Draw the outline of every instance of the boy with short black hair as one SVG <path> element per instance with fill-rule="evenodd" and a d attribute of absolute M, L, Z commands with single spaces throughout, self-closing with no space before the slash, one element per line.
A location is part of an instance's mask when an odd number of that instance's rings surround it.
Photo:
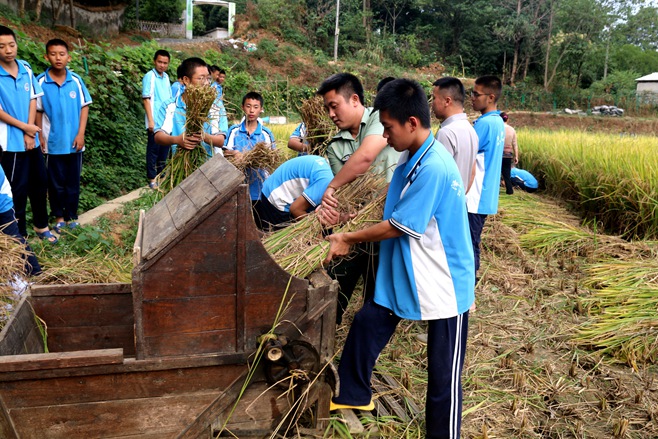
<path fill-rule="evenodd" d="M 47 163 L 49 183 L 49 195 L 52 215 L 56 217 L 54 231 L 60 234 L 65 227 L 72 229 L 78 227 L 78 208 L 80 193 L 80 179 L 85 143 L 85 132 L 88 118 L 89 106 L 92 100 L 82 78 L 67 68 L 70 57 L 67 43 L 59 39 L 52 39 L 46 43 L 46 52 L 45 57 L 51 65 L 45 72 L 38 76 L 37 80 L 44 92 L 37 102 L 37 123 L 42 129 L 42 149 L 47 152 Z"/>
<path fill-rule="evenodd" d="M 346 408 L 369 410 L 374 409 L 370 380 L 376 360 L 403 318 L 428 321 L 428 375 L 426 411 L 426 438 L 458 438 L 460 434 L 462 405 L 461 375 L 466 348 L 469 309 L 474 300 L 474 264 L 467 217 L 464 186 L 458 169 L 452 157 L 434 138 L 430 130 L 430 116 L 425 91 L 416 81 L 398 78 L 386 85 L 377 95 L 375 103 L 388 145 L 402 154 L 389 186 L 384 211 L 384 221 L 360 231 L 335 234 L 327 237 L 330 247 L 326 262 L 336 256 L 348 256 L 352 244 L 381 241 L 374 298 L 367 300 L 355 316 L 344 346 L 339 366 L 340 393 L 331 400 L 331 410 Z"/>
<path fill-rule="evenodd" d="M 480 264 L 480 245 L 482 229 L 488 215 L 497 213 L 501 172 L 505 135 L 504 123 L 497 108 L 497 102 L 502 92 L 502 82 L 498 77 L 489 75 L 477 78 L 471 93 L 471 101 L 474 110 L 480 112 L 481 116 L 473 124 L 479 140 L 479 145 L 476 160 L 475 176 L 471 187 L 467 195 L 467 202 L 473 247 L 475 258 L 475 270 L 478 271 Z"/>
<path fill-rule="evenodd" d="M 243 120 L 238 124 L 234 125 L 229 128 L 224 146 L 224 156 L 239 155 L 253 149 L 256 144 L 262 142 L 268 145 L 274 150 L 276 147 L 276 142 L 273 134 L 270 129 L 264 126 L 260 120 L 260 116 L 263 111 L 264 100 L 261 94 L 253 91 L 246 93 L 242 100 L 242 109 L 244 113 Z M 247 182 L 249 185 L 249 191 L 252 204 L 259 200 L 264 181 L 269 175 L 265 170 L 259 169 L 249 169 L 247 172 Z"/>
<path fill-rule="evenodd" d="M 41 130 L 36 124 L 36 101 L 42 94 L 42 90 L 35 78 L 31 66 L 25 61 L 16 59 L 18 45 L 14 32 L 5 26 L 0 26 L 0 144 L 5 150 L 2 159 L 2 166 L 12 188 L 15 213 L 18 223 L 18 229 L 21 236 L 27 237 L 26 214 L 27 199 L 29 195 L 32 210 L 34 230 L 39 238 L 53 244 L 57 243 L 57 237 L 51 233 L 48 226 L 47 197 L 47 174 L 38 134 Z"/>
<path fill-rule="evenodd" d="M 143 104 L 145 111 L 145 122 L 148 139 L 147 143 L 146 162 L 147 177 L 149 180 L 149 188 L 156 188 L 155 178 L 164 168 L 170 149 L 167 145 L 160 145 L 155 142 L 154 134 L 155 130 L 155 118 L 163 102 L 169 100 L 172 96 L 171 84 L 166 70 L 168 69 L 171 56 L 168 51 L 161 49 L 155 52 L 153 60 L 154 64 L 154 68 L 145 75 L 142 81 L 142 94 Z"/>
<path fill-rule="evenodd" d="M 181 69 L 181 65 L 179 65 L 176 72 L 177 74 L 177 79 L 171 86 L 171 96 L 175 98 L 179 96 L 184 90 L 184 87 L 182 79 L 183 78 L 183 74 Z M 153 116 L 157 116 L 157 114 Z"/>
<path fill-rule="evenodd" d="M 224 143 L 225 133 L 220 131 L 218 125 L 212 121 L 204 124 L 203 133 L 185 133 L 186 111 L 186 92 L 184 91 L 179 96 L 170 98 L 162 104 L 156 117 L 154 137 L 157 143 L 172 148 L 173 154 L 178 146 L 185 149 L 193 149 L 200 144 L 204 147 L 209 158 L 213 156 L 213 147 L 221 147 Z M 183 61 L 180 66 L 184 90 L 190 86 L 210 86 L 210 77 L 207 65 L 201 58 L 191 57 Z"/>

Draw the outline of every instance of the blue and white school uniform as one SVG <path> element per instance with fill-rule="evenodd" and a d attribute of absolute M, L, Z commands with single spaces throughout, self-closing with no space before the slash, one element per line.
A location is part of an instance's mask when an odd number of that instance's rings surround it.
<path fill-rule="evenodd" d="M 505 136 L 505 129 L 503 121 L 498 110 L 494 110 L 484 114 L 475 121 L 474 128 L 479 140 L 479 146 L 476 158 L 476 165 L 475 178 L 467 196 L 468 212 L 486 215 L 497 214 L 502 160 Z"/>
<path fill-rule="evenodd" d="M 5 152 L 2 158 L 2 166 L 12 188 L 15 212 L 21 236 L 27 236 L 26 217 L 26 211 L 28 192 L 30 196 L 34 227 L 41 228 L 48 227 L 48 216 L 46 204 L 47 178 L 45 165 L 40 147 L 39 135 L 35 137 L 36 148 L 26 152 L 25 145 L 24 132 L 15 126 L 0 121 L 0 144 Z M 32 68 L 26 61 L 16 60 L 18 71 L 16 78 L 9 74 L 4 68 L 0 67 L 0 108 L 9 115 L 18 120 L 25 123 L 29 122 L 29 110 L 31 102 L 41 96 L 43 92 L 34 75 Z"/>
<path fill-rule="evenodd" d="M 301 122 L 295 129 L 289 138 L 298 138 L 305 144 L 303 145 L 308 145 L 308 143 L 306 139 L 308 132 L 307 133 L 307 128 L 304 122 Z M 303 156 L 309 154 L 306 152 L 298 152 L 297 156 Z"/>
<path fill-rule="evenodd" d="M 179 96 L 183 92 L 185 88 L 183 84 L 178 81 L 175 81 L 171 86 L 171 97 L 175 98 Z"/>
<path fill-rule="evenodd" d="M 428 320 L 428 381 L 426 415 L 427 437 L 459 437 L 462 399 L 461 374 L 465 354 L 469 309 L 474 300 L 474 268 L 465 201 L 465 190 L 457 167 L 451 155 L 431 135 L 411 158 L 404 152 L 390 182 L 383 218 L 404 234 L 381 242 L 374 300 L 366 302 L 354 318 L 344 347 L 339 366 L 340 393 L 334 403 L 361 406 L 370 404 L 372 397 L 370 382 L 373 368 L 379 354 L 388 342 L 401 318 Z"/>
<path fill-rule="evenodd" d="M 253 133 L 249 134 L 246 128 L 246 118 L 241 123 L 234 125 L 229 128 L 224 146 L 228 150 L 235 150 L 244 153 L 252 149 L 258 143 L 263 142 L 271 146 L 272 150 L 276 148 L 274 136 L 271 131 L 258 120 L 256 128 Z M 263 182 L 270 175 L 262 169 L 255 170 L 250 168 L 247 172 L 247 182 L 249 185 L 250 200 L 255 201 L 259 199 L 262 189 Z"/>
<path fill-rule="evenodd" d="M 42 132 L 43 140 L 47 147 L 48 156 L 47 161 L 51 213 L 56 217 L 63 217 L 65 221 L 76 220 L 80 193 L 80 179 L 82 164 L 82 150 L 78 152 L 74 145 L 74 141 L 80 126 L 80 117 L 82 109 L 92 103 L 92 99 L 81 77 L 67 69 L 65 79 L 61 86 L 50 77 L 50 68 L 38 76 L 37 80 L 42 88 L 43 94 L 37 101 L 37 110 L 43 113 Z"/>
<path fill-rule="evenodd" d="M 313 209 L 321 203 L 322 197 L 333 177 L 333 173 L 326 159 L 319 156 L 307 155 L 291 159 L 282 164 L 263 184 L 262 194 L 274 207 L 283 212 L 290 212 L 290 206 L 299 196 L 303 196 Z"/>
<path fill-rule="evenodd" d="M 169 79 L 168 74 L 164 71 L 161 76 L 154 68 L 145 75 L 142 81 L 142 98 L 150 100 L 151 111 L 155 122 L 155 116 L 158 112 L 162 104 L 172 98 L 172 92 L 171 83 Z M 148 129 L 148 119 L 145 115 L 145 128 Z"/>

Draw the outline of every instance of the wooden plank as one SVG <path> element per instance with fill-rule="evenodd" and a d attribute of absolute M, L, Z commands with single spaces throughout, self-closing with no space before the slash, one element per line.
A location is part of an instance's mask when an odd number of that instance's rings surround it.
<path fill-rule="evenodd" d="M 138 266 L 142 261 L 142 254 L 141 250 L 143 238 L 143 228 L 145 212 L 143 209 L 140 209 L 139 215 L 138 226 L 136 237 L 133 247 L 133 255 L 132 259 L 133 263 L 133 267 Z"/>
<path fill-rule="evenodd" d="M 10 317 L 7 323 L 0 333 L 0 355 L 6 355 L 29 354 L 43 352 L 43 342 L 36 324 L 33 310 L 27 296 L 24 296 L 19 302 L 15 309 L 14 313 Z"/>
<path fill-rule="evenodd" d="M 190 221 L 196 217 L 200 209 L 199 207 L 195 206 L 189 196 L 179 186 L 176 187 L 163 198 L 162 202 L 166 203 L 170 216 L 178 232 L 182 231 Z M 188 178 L 199 178 L 199 175 L 205 179 L 201 174 L 197 174 Z"/>
<path fill-rule="evenodd" d="M 157 398 L 139 399 L 63 405 L 54 410 L 50 407 L 37 407 L 11 410 L 10 414 L 14 420 L 19 437 L 39 439 L 46 437 L 50 439 L 93 438 L 113 438 L 134 435 L 148 434 L 154 431 L 170 431 L 174 429 L 182 430 L 190 422 L 213 400 L 217 392 L 199 392 L 186 395 L 165 396 Z"/>
<path fill-rule="evenodd" d="M 204 174 L 208 180 L 216 189 L 218 193 L 217 198 L 222 199 L 232 194 L 236 189 L 244 180 L 244 174 L 238 170 L 223 157 L 215 156 L 199 168 L 199 172 Z"/>
<path fill-rule="evenodd" d="M 145 338 L 145 356 L 150 357 L 185 356 L 193 355 L 217 353 L 234 353 L 238 351 L 235 345 L 235 329 L 231 330 L 181 333 L 176 334 L 172 333 L 164 335 L 159 335 Z"/>
<path fill-rule="evenodd" d="M 61 285 L 32 285 L 30 293 L 34 302 L 38 302 L 38 298 L 42 297 L 55 296 L 95 295 L 112 295 L 131 294 L 131 283 L 103 283 L 101 284 L 83 284 Z"/>
<path fill-rule="evenodd" d="M 354 411 L 346 409 L 341 409 L 337 411 L 342 417 L 347 425 L 349 429 L 350 434 L 354 435 L 355 434 L 361 434 L 365 432 L 365 428 L 361 423 L 359 419 L 354 412 Z"/>
<path fill-rule="evenodd" d="M 212 202 L 217 198 L 218 191 L 210 182 L 207 177 L 203 172 L 199 172 L 195 177 L 186 179 L 178 186 L 181 190 L 188 198 L 194 206 L 197 212 L 199 211 Z"/>
<path fill-rule="evenodd" d="M 111 325 L 134 325 L 134 319 L 132 305 L 132 296 L 128 294 L 112 294 L 90 295 L 69 295 L 44 296 L 34 299 L 33 304 L 35 313 L 45 321 L 48 327 L 85 327 Z"/>
<path fill-rule="evenodd" d="M 44 407 L 118 400 L 144 399 L 201 392 L 216 392 L 215 396 L 233 383 L 246 369 L 246 365 L 226 365 L 221 366 L 124 373 L 119 372 L 95 375 L 26 380 L 14 383 L 0 383 L 0 395 L 6 400 L 8 408 Z"/>
<path fill-rule="evenodd" d="M 235 296 L 202 296 L 176 299 L 145 300 L 143 304 L 144 331 L 145 337 L 179 333 L 234 329 L 236 328 L 235 315 Z"/>
<path fill-rule="evenodd" d="M 135 353 L 135 338 L 133 325 L 126 325 L 122 326 L 101 326 L 79 327 L 48 327 L 48 344 L 49 352 L 62 352 L 82 350 L 88 350 L 122 348 L 124 351 L 124 356 L 133 356 Z"/>
<path fill-rule="evenodd" d="M 144 223 L 144 229 L 142 247 L 142 259 L 147 261 L 157 254 L 156 253 L 179 235 L 169 211 L 165 202 L 162 200 L 146 212 Z"/>
<path fill-rule="evenodd" d="M 111 364 L 119 364 L 123 363 L 123 349 L 105 349 L 107 350 L 85 351 L 80 351 L 61 353 L 53 353 L 31 354 L 6 356 L 0 357 L 0 373 L 5 372 L 62 368 L 69 368 L 100 365 Z"/>
<path fill-rule="evenodd" d="M 12 421 L 3 398 L 0 394 L 0 438 L 7 439 L 19 439 L 16 432 Z"/>
<path fill-rule="evenodd" d="M 236 272 L 235 276 L 236 294 L 236 306 L 235 310 L 236 320 L 236 346 L 238 351 L 244 351 L 247 344 L 247 333 L 246 328 L 248 316 L 246 314 L 248 308 L 245 298 L 247 286 L 247 263 L 248 265 L 246 244 L 247 226 L 246 221 L 254 221 L 247 217 L 246 208 L 247 202 L 251 207 L 251 202 L 246 185 L 240 185 L 237 194 L 237 204 L 236 219 L 237 229 L 236 252 L 235 256 L 236 262 Z"/>
<path fill-rule="evenodd" d="M 231 407 L 234 402 L 238 399 L 239 394 L 248 374 L 248 370 L 244 370 L 240 375 L 236 377 L 230 385 L 226 386 L 224 391 L 219 395 L 190 423 L 185 427 L 177 438 L 180 439 L 195 439 L 208 430 L 213 420 L 223 412 Z"/>
<path fill-rule="evenodd" d="M 143 282 L 144 300 L 169 299 L 208 296 L 231 296 L 235 301 L 235 275 L 234 268 L 230 262 L 214 272 L 198 272 L 196 267 L 184 269 L 177 273 L 165 272 L 150 270 L 142 276 Z M 221 264 L 218 260 L 212 264 Z"/>

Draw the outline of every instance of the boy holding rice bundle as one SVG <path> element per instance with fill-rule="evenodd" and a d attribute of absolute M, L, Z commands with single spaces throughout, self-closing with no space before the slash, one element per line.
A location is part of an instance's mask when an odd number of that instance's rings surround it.
<path fill-rule="evenodd" d="M 234 125 L 229 128 L 224 146 L 224 156 L 234 156 L 238 161 L 242 154 L 253 149 L 259 143 L 263 143 L 267 145 L 272 149 L 276 149 L 276 143 L 273 133 L 266 127 L 262 123 L 259 118 L 263 110 L 264 100 L 261 94 L 252 91 L 247 93 L 242 100 L 242 109 L 244 113 L 244 119 L 238 124 Z M 263 183 L 269 175 L 265 170 L 248 168 L 246 171 L 249 188 L 250 197 L 253 205 L 260 199 Z"/>
<path fill-rule="evenodd" d="M 186 132 L 187 112 L 186 96 L 188 86 L 194 86 L 207 87 L 209 92 L 215 93 L 210 87 L 210 76 L 206 62 L 199 58 L 193 57 L 185 60 L 181 63 L 180 70 L 182 77 L 182 82 L 185 88 L 181 94 L 164 102 L 160 108 L 155 120 L 155 140 L 158 144 L 172 147 L 172 155 L 178 146 L 184 149 L 191 150 L 201 144 L 205 149 L 209 158 L 214 154 L 211 145 L 220 147 L 224 144 L 225 133 L 220 130 L 216 120 L 212 120 L 208 114 L 207 122 L 203 124 L 203 129 L 196 132 Z"/>
<path fill-rule="evenodd" d="M 67 43 L 60 39 L 52 39 L 46 43 L 46 58 L 52 66 L 36 78 L 45 93 L 37 101 L 37 125 L 42 128 L 42 148 L 47 154 L 47 162 L 49 185 L 49 196 L 52 215 L 56 217 L 54 229 L 60 235 L 66 226 L 70 229 L 78 228 L 77 215 L 80 193 L 80 181 L 85 143 L 85 133 L 90 105 L 92 100 L 82 78 L 67 68 L 70 57 Z"/>
<path fill-rule="evenodd" d="M 340 393 L 332 399 L 331 409 L 352 408 L 371 411 L 374 407 L 370 381 L 376 360 L 402 318 L 428 321 L 428 379 L 426 413 L 426 438 L 456 438 L 460 436 L 462 403 L 461 375 L 466 347 L 469 309 L 474 300 L 474 266 L 465 199 L 465 189 L 455 161 L 442 145 L 435 140 L 430 130 L 430 116 L 425 91 L 417 82 L 406 79 L 397 79 L 384 86 L 377 96 L 375 102 L 388 144 L 402 155 L 389 186 L 384 212 L 384 221 L 360 231 L 329 235 L 330 249 L 326 261 L 349 254 L 351 246 L 359 243 L 381 241 L 378 273 L 373 300 L 369 299 L 355 316 L 343 349 L 339 366 Z"/>
<path fill-rule="evenodd" d="M 322 157 L 313 155 L 305 155 L 290 159 L 277 168 L 269 178 L 265 180 L 259 201 L 254 206 L 254 217 L 257 225 L 261 230 L 278 229 L 290 222 L 302 217 L 319 205 L 327 186 L 334 176 L 326 159 Z"/>

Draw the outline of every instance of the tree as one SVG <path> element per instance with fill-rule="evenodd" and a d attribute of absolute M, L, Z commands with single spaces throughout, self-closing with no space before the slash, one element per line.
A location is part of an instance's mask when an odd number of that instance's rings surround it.
<path fill-rule="evenodd" d="M 168 23 L 176 23 L 180 21 L 183 11 L 185 8 L 185 2 L 178 0 L 140 0 L 140 11 L 139 15 L 140 19 L 147 21 L 163 22 Z"/>

